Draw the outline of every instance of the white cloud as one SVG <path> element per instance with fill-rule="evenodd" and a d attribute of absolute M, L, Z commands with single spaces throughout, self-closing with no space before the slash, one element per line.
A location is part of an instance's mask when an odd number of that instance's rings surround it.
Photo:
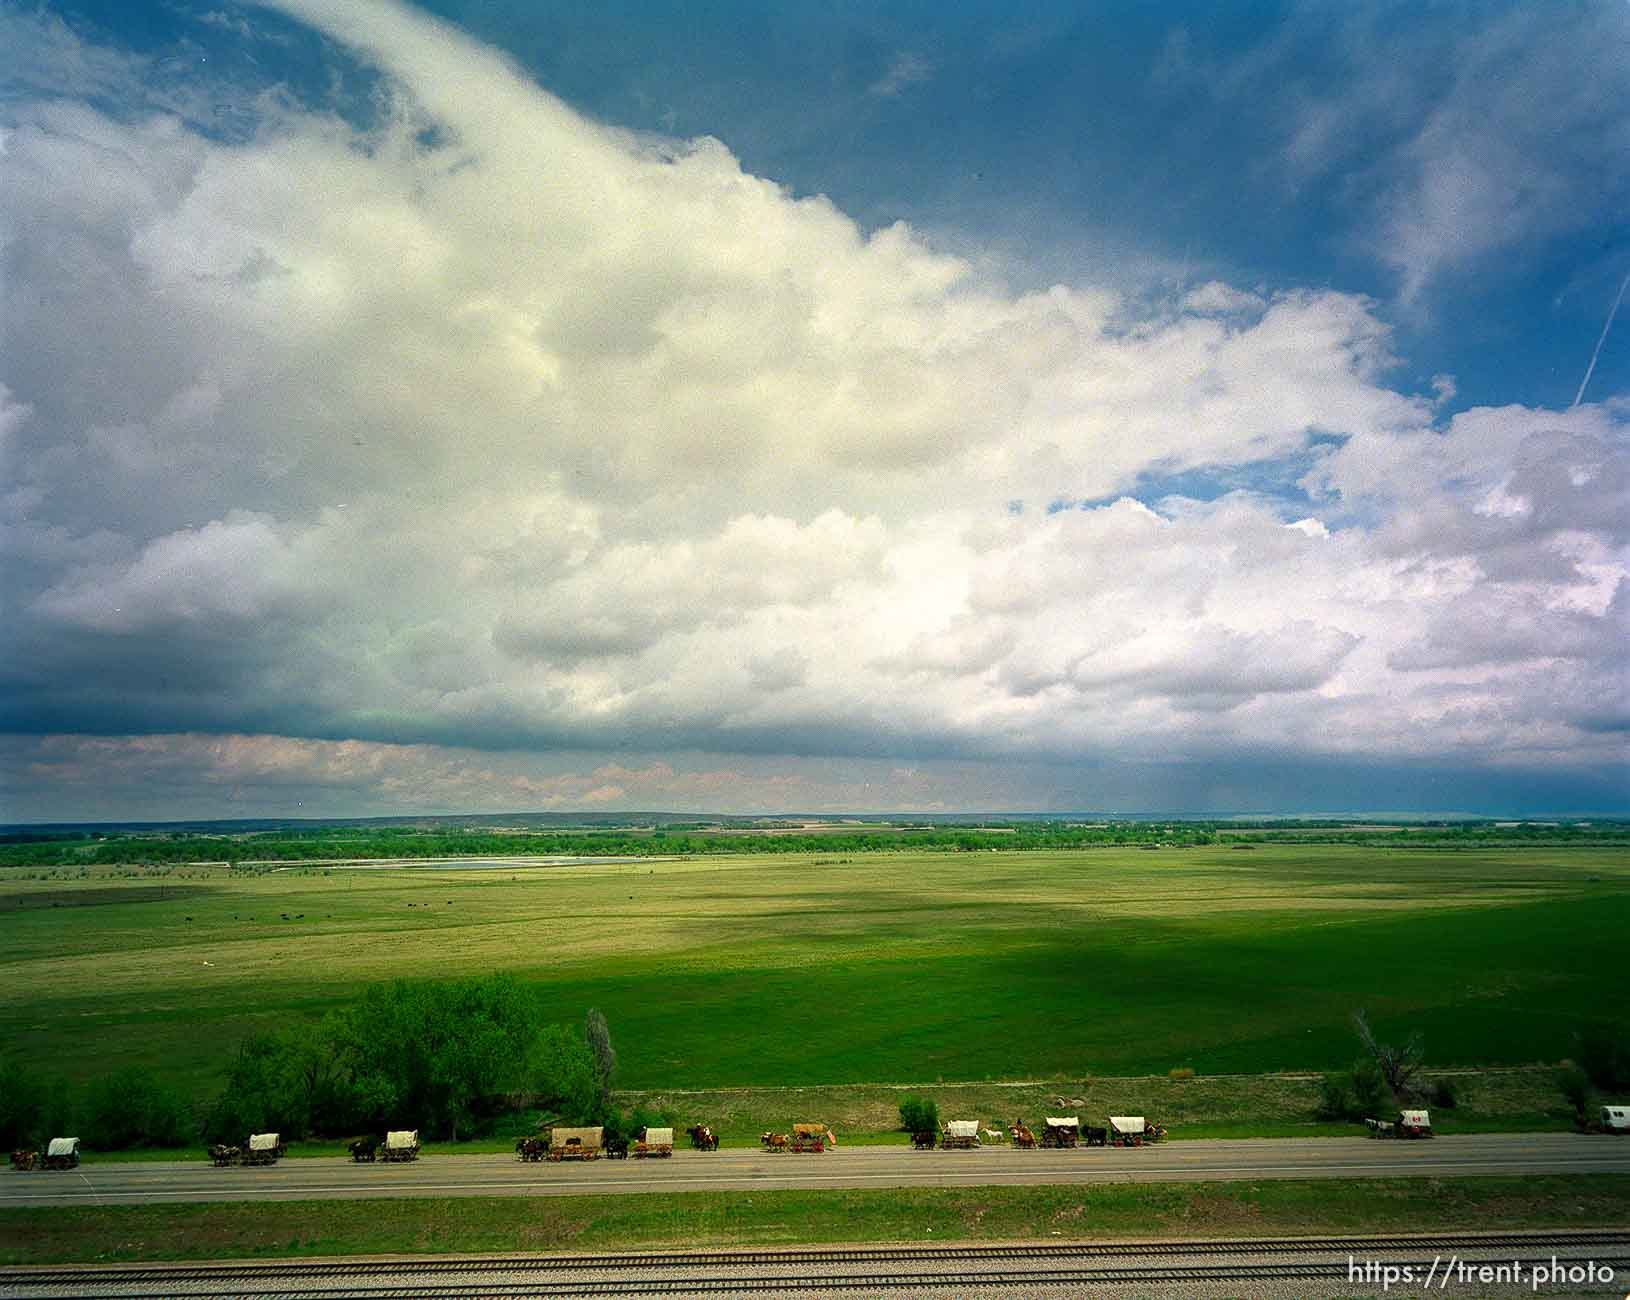
<path fill-rule="evenodd" d="M 648 140 L 589 123 L 453 30 L 391 3 L 285 5 L 380 63 L 393 98 L 375 128 L 279 106 L 248 140 L 223 142 L 161 115 L 127 121 L 61 102 L 16 104 L 0 184 L 10 291 L 0 422 L 18 472 L 0 536 L 18 684 L 5 706 L 15 728 L 279 734 L 176 744 L 247 782 L 279 772 L 404 800 L 418 787 L 509 806 L 705 799 L 704 762 L 687 766 L 684 786 L 586 767 L 571 778 L 506 758 L 493 796 L 478 749 L 1001 757 L 1039 763 L 1093 757 L 1140 761 L 1260 753 L 1601 764 L 1614 756 L 1607 657 L 1622 605 L 1626 408 L 1471 410 L 1439 425 L 1434 402 L 1390 388 L 1388 331 L 1367 300 L 1326 290 L 1254 294 L 1217 282 L 1195 290 L 1174 316 L 1144 319 L 1090 286 L 1013 295 L 901 226 L 866 233 L 824 198 L 797 199 L 743 168 L 720 142 Z M 1312 512 L 1256 494 L 1008 514 L 1007 502 L 1111 499 L 1148 476 L 1211 466 L 1246 471 L 1311 456 Z M 763 787 L 754 806 L 887 805 L 826 771 L 820 789 Z M 1483 600 L 1537 610 L 1499 644 L 1472 650 Z M 980 786 L 965 772 L 921 793 L 922 806 Z"/>

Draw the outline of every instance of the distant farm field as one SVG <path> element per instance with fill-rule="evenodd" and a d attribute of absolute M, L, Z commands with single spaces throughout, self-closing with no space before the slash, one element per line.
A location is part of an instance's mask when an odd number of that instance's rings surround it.
<path fill-rule="evenodd" d="M 1422 1030 L 1432 1065 L 1523 1064 L 1568 1056 L 1576 1030 L 1615 1013 L 1630 925 L 1630 849 L 1451 850 L 1282 844 L 1252 848 L 857 854 L 847 859 L 774 855 L 547 867 L 247 871 L 208 867 L 0 873 L 0 1048 L 78 1079 L 134 1062 L 152 1065 L 199 1092 L 215 1089 L 224 1060 L 243 1034 L 340 1005 L 370 980 L 511 971 L 536 991 L 540 1018 L 576 1023 L 591 1004 L 606 1012 L 620 1057 L 619 1086 L 638 1089 L 1083 1077 L 1168 1072 L 1258 1072 L 1348 1065 L 1356 1052 L 1348 1017 L 1362 1005 L 1384 1037 Z"/>

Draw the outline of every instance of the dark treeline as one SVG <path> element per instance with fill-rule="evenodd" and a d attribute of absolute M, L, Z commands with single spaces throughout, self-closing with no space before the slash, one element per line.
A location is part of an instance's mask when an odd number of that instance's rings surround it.
<path fill-rule="evenodd" d="M 737 853 L 783 854 L 1067 849 L 1133 845 L 1184 847 L 1221 844 L 1328 843 L 1447 848 L 1537 844 L 1616 845 L 1630 844 L 1630 822 L 1568 824 L 1468 822 L 1414 825 L 1386 831 L 1358 830 L 1350 822 L 1274 822 L 1134 821 L 1089 825 L 1066 822 L 1019 821 L 972 826 L 896 827 L 813 833 L 703 833 L 693 830 L 587 829 L 517 833 L 429 830 L 410 827 L 331 828 L 224 835 L 176 832 L 168 834 L 103 832 L 38 838 L 25 835 L 0 843 L 0 866 L 46 867 L 156 864 L 289 862 L 319 859 L 423 858 L 526 855 L 692 856 Z"/>
<path fill-rule="evenodd" d="M 82 1091 L 0 1057 L 0 1147 L 40 1147 L 52 1136 L 76 1132 L 93 1150 L 180 1146 L 201 1141 L 240 1144 L 249 1133 L 278 1131 L 288 1140 L 352 1136 L 398 1128 L 416 1128 L 424 1137 L 456 1140 L 490 1132 L 528 1133 L 548 1123 L 600 1124 L 625 1132 L 665 1117 L 619 1114 L 609 1099 L 615 1059 L 604 1017 L 591 1009 L 580 1028 L 543 1021 L 535 997 L 510 976 L 392 983 L 367 988 L 360 1000 L 313 1023 L 299 1022 L 245 1039 L 224 1065 L 224 1089 L 211 1101 L 187 1098 L 151 1071 L 136 1067 L 98 1078 Z"/>

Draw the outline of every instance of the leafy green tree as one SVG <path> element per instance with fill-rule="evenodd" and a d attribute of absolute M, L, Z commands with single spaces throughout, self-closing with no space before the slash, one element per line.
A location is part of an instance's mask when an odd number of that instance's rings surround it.
<path fill-rule="evenodd" d="M 8 1150 L 20 1147 L 39 1148 L 52 1136 L 59 1136 L 68 1129 L 67 1116 L 72 1095 L 63 1081 L 46 1077 L 11 1059 L 0 1058 L 0 1146 Z"/>
<path fill-rule="evenodd" d="M 609 1109 L 611 1086 L 617 1063 L 616 1053 L 611 1043 L 610 1031 L 605 1016 L 596 1008 L 591 1008 L 585 1017 L 584 1036 L 595 1063 L 601 1110 Z"/>
<path fill-rule="evenodd" d="M 537 1105 L 549 1115 L 571 1124 L 592 1123 L 605 1117 L 601 1104 L 597 1068 L 590 1049 L 582 1037 L 564 1026 L 550 1025 L 538 1031 L 529 1050 L 526 1074 L 528 1088 Z"/>
<path fill-rule="evenodd" d="M 190 1109 L 179 1091 L 144 1067 L 132 1067 L 96 1079 L 88 1090 L 85 1109 L 85 1137 L 91 1146 L 105 1151 L 145 1147 L 171 1147 L 187 1144 L 197 1133 Z"/>
<path fill-rule="evenodd" d="M 940 1126 L 936 1101 L 914 1095 L 906 1095 L 898 1105 L 901 1128 L 909 1134 L 938 1132 Z"/>

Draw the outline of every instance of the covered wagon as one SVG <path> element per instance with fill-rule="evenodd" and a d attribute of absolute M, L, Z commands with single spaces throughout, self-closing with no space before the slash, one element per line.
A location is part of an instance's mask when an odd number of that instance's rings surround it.
<path fill-rule="evenodd" d="M 44 1169 L 71 1169 L 77 1167 L 80 1162 L 80 1139 L 76 1137 L 58 1137 L 50 1139 L 43 1163 Z"/>
<path fill-rule="evenodd" d="M 1111 1116 L 1108 1121 L 1113 1144 L 1119 1146 L 1141 1146 L 1147 1135 L 1148 1126 L 1145 1116 Z"/>
<path fill-rule="evenodd" d="M 379 1154 L 380 1159 L 387 1162 L 405 1162 L 415 1160 L 419 1154 L 420 1146 L 416 1130 L 398 1130 L 388 1132 Z"/>
<path fill-rule="evenodd" d="M 551 1162 L 570 1159 L 591 1160 L 599 1157 L 603 1148 L 604 1129 L 599 1126 L 587 1127 L 556 1127 L 551 1131 L 548 1158 Z"/>
<path fill-rule="evenodd" d="M 1079 1144 L 1080 1124 L 1078 1115 L 1070 1117 L 1046 1117 L 1040 1140 L 1041 1146 L 1048 1148 L 1074 1148 Z"/>
<path fill-rule="evenodd" d="M 646 1127 L 643 1132 L 643 1136 L 635 1145 L 633 1153 L 636 1158 L 660 1158 L 671 1157 L 673 1153 L 674 1129 L 670 1127 Z"/>
<path fill-rule="evenodd" d="M 284 1151 L 279 1132 L 252 1134 L 248 1140 L 243 1157 L 243 1163 L 247 1165 L 272 1165 Z"/>
<path fill-rule="evenodd" d="M 1431 1138 L 1433 1133 L 1428 1110 L 1405 1110 L 1400 1113 L 1396 1126 L 1396 1135 L 1401 1138 Z"/>
<path fill-rule="evenodd" d="M 793 1127 L 789 1149 L 794 1152 L 823 1152 L 828 1146 L 835 1147 L 837 1143 L 837 1137 L 828 1126 L 822 1123 L 795 1123 Z"/>
<path fill-rule="evenodd" d="M 1601 1126 L 1605 1133 L 1630 1134 L 1630 1106 L 1605 1105 L 1601 1109 Z"/>
<path fill-rule="evenodd" d="M 978 1120 L 950 1120 L 943 1125 L 941 1143 L 942 1149 L 972 1149 L 980 1145 L 979 1131 L 980 1125 Z"/>

